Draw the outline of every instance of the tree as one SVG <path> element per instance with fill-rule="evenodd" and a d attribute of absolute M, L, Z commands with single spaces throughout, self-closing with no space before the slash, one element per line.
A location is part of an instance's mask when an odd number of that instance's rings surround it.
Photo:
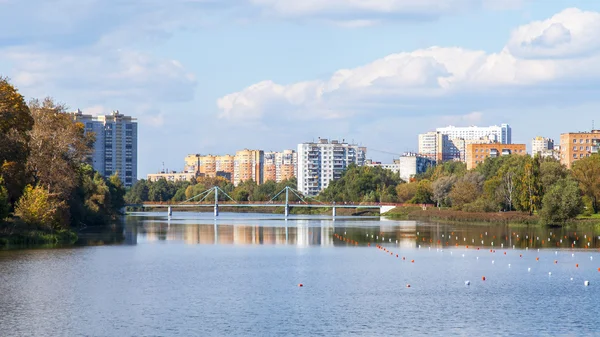
<path fill-rule="evenodd" d="M 64 228 L 66 222 L 65 219 L 65 202 L 58 199 L 56 195 L 52 195 L 44 188 L 40 186 L 33 187 L 29 184 L 25 189 L 23 194 L 17 203 L 15 210 L 15 214 L 26 224 L 40 228 L 53 230 L 55 229 Z"/>
<path fill-rule="evenodd" d="M 10 208 L 10 202 L 8 192 L 6 188 L 5 189 L 3 179 L 4 178 L 0 177 L 0 223 L 1 223 L 9 216 Z"/>
<path fill-rule="evenodd" d="M 115 174 L 111 175 L 106 183 L 109 189 L 110 197 L 110 208 L 111 212 L 117 212 L 125 206 L 125 202 L 124 198 L 126 191 L 116 171 Z"/>
<path fill-rule="evenodd" d="M 576 182 L 570 178 L 562 178 L 550 187 L 547 193 L 544 195 L 542 203 L 542 209 L 540 213 L 541 221 L 544 224 L 564 224 L 570 219 L 574 218 L 581 213 L 583 206 L 581 197 L 577 182 Z"/>
<path fill-rule="evenodd" d="M 412 182 L 414 183 L 404 183 L 397 185 L 396 189 L 397 199 L 399 203 L 407 203 L 414 198 L 415 195 L 417 190 L 417 183 Z"/>
<path fill-rule="evenodd" d="M 35 124 L 30 133 L 30 139 L 31 154 L 26 164 L 34 179 L 34 185 L 42 186 L 63 200 L 67 199 L 76 186 L 77 182 L 77 170 L 80 164 L 86 161 L 87 157 L 91 152 L 89 135 L 84 135 L 84 126 L 80 123 L 74 123 L 72 119 L 67 113 L 64 105 L 56 103 L 51 98 L 47 98 L 42 101 L 32 100 L 29 105 Z"/>
<path fill-rule="evenodd" d="M 428 204 L 432 203 L 433 192 L 432 191 L 431 182 L 425 179 L 418 182 L 414 197 L 412 198 L 410 202 L 416 204 Z"/>
<path fill-rule="evenodd" d="M 149 201 L 148 195 L 149 191 L 148 181 L 141 179 L 136 182 L 126 193 L 124 198 L 125 198 L 126 203 L 131 204 L 140 204 L 144 202 Z"/>
<path fill-rule="evenodd" d="M 436 180 L 432 183 L 433 199 L 436 203 L 438 207 L 446 206 L 450 206 L 451 202 L 450 193 L 456 181 L 456 176 L 442 176 Z"/>
<path fill-rule="evenodd" d="M 541 195 L 543 196 L 546 190 L 550 188 L 554 183 L 560 179 L 567 177 L 568 173 L 565 166 L 561 164 L 558 160 L 551 158 L 545 158 L 540 164 L 540 179 Z"/>
<path fill-rule="evenodd" d="M 592 156 L 580 159 L 573 163 L 572 172 L 572 176 L 579 184 L 579 186 L 584 194 L 590 198 L 593 207 L 594 213 L 598 213 L 598 199 L 600 196 L 600 155 L 592 155 Z"/>
<path fill-rule="evenodd" d="M 527 161 L 524 165 L 520 183 L 521 190 L 520 203 L 523 209 L 527 210 L 531 215 L 541 207 L 541 199 L 540 170 L 540 164 L 538 156 L 532 159 L 527 156 Z"/>
<path fill-rule="evenodd" d="M 458 180 L 454 185 L 449 195 L 453 208 L 462 209 L 464 205 L 471 203 L 481 196 L 484 179 L 483 175 L 475 171 L 470 171 Z"/>
<path fill-rule="evenodd" d="M 29 143 L 29 131 L 33 128 L 34 122 L 29 109 L 23 97 L 9 82 L 7 78 L 0 77 L 0 177 L 3 177 L 9 200 L 11 204 L 17 201 L 21 195 L 27 182 L 26 166 L 28 157 L 30 152 Z"/>

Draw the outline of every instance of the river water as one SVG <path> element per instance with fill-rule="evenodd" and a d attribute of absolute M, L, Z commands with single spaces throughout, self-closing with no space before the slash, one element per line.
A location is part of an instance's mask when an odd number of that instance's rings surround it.
<path fill-rule="evenodd" d="M 217 221 L 208 213 L 175 213 L 171 220 L 158 212 L 127 215 L 124 231 L 115 236 L 83 236 L 82 245 L 74 248 L 0 251 L 0 336 L 327 336 L 350 335 L 377 336 L 396 335 L 523 336 L 598 335 L 600 312 L 600 233 L 594 231 L 574 232 L 562 229 L 472 225 L 453 225 L 368 218 L 292 217 L 286 221 L 279 215 L 222 213 Z"/>

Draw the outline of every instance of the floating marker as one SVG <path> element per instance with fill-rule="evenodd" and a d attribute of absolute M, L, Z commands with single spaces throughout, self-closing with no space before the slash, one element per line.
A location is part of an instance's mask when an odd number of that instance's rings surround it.
<path fill-rule="evenodd" d="M 469 282 L 468 280 L 464 282 L 466 286 L 469 286 L 470 284 L 470 280 Z"/>
<path fill-rule="evenodd" d="M 573 278 L 571 276 L 570 280 L 573 281 Z"/>
<path fill-rule="evenodd" d="M 585 282 L 584 280 L 584 285 L 587 286 L 591 285 L 590 284 L 590 282 L 586 280 Z"/>
<path fill-rule="evenodd" d="M 485 281 L 486 279 L 486 277 L 484 276 L 482 276 L 482 281 Z"/>
<path fill-rule="evenodd" d="M 412 286 L 409 284 L 407 284 L 406 287 L 409 288 Z"/>
<path fill-rule="evenodd" d="M 532 271 L 531 270 L 530 266 L 528 269 L 528 272 Z"/>
<path fill-rule="evenodd" d="M 299 286 L 297 287 L 303 287 L 303 284 L 301 283 L 297 285 Z"/>
<path fill-rule="evenodd" d="M 493 265 L 495 263 L 493 259 L 492 262 Z"/>
<path fill-rule="evenodd" d="M 552 274 L 550 271 L 549 273 L 548 273 L 550 277 Z"/>
<path fill-rule="evenodd" d="M 508 264 L 509 269 L 511 266 L 511 264 Z"/>

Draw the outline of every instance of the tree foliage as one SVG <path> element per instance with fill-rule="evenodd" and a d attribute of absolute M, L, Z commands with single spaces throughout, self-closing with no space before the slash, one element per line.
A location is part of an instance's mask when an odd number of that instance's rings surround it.
<path fill-rule="evenodd" d="M 27 160 L 30 152 L 29 145 L 29 132 L 34 125 L 34 121 L 22 95 L 18 92 L 16 88 L 10 84 L 7 78 L 0 77 L 0 176 L 4 178 L 10 204 L 13 203 L 20 197 L 27 182 L 26 167 Z"/>
<path fill-rule="evenodd" d="M 598 200 L 600 197 L 600 155 L 594 155 L 576 161 L 573 165 L 572 172 L 573 177 L 579 184 L 579 186 L 584 194 L 590 198 L 593 207 L 594 213 L 598 213 Z"/>
<path fill-rule="evenodd" d="M 54 230 L 66 227 L 65 215 L 64 212 L 66 208 L 65 201 L 61 201 L 57 196 L 49 193 L 46 188 L 39 186 L 33 187 L 29 184 L 25 189 L 15 208 L 15 214 L 25 223 L 33 227 L 43 229 Z"/>
<path fill-rule="evenodd" d="M 564 224 L 570 219 L 574 218 L 583 211 L 583 206 L 582 200 L 577 182 L 569 178 L 562 178 L 550 187 L 548 191 L 543 198 L 543 206 L 540 214 L 541 220 L 544 224 Z"/>

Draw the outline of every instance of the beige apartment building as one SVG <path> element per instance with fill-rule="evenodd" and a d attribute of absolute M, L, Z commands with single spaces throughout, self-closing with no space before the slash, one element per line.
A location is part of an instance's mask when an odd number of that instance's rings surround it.
<path fill-rule="evenodd" d="M 262 184 L 264 181 L 264 151 L 260 150 L 251 150 L 245 149 L 237 152 L 236 153 L 234 161 L 233 182 L 235 186 L 244 181 L 253 180 L 258 184 Z"/>
<path fill-rule="evenodd" d="M 297 153 L 293 150 L 285 150 L 282 152 L 265 152 L 264 157 L 264 182 L 271 180 L 272 181 L 279 182 L 296 177 L 297 157 Z"/>
<path fill-rule="evenodd" d="M 600 143 L 600 130 L 593 130 L 590 132 L 585 132 L 565 133 L 560 135 L 560 162 L 568 168 L 570 168 L 574 162 L 582 158 L 591 156 L 591 154 L 598 153 L 598 146 Z"/>

